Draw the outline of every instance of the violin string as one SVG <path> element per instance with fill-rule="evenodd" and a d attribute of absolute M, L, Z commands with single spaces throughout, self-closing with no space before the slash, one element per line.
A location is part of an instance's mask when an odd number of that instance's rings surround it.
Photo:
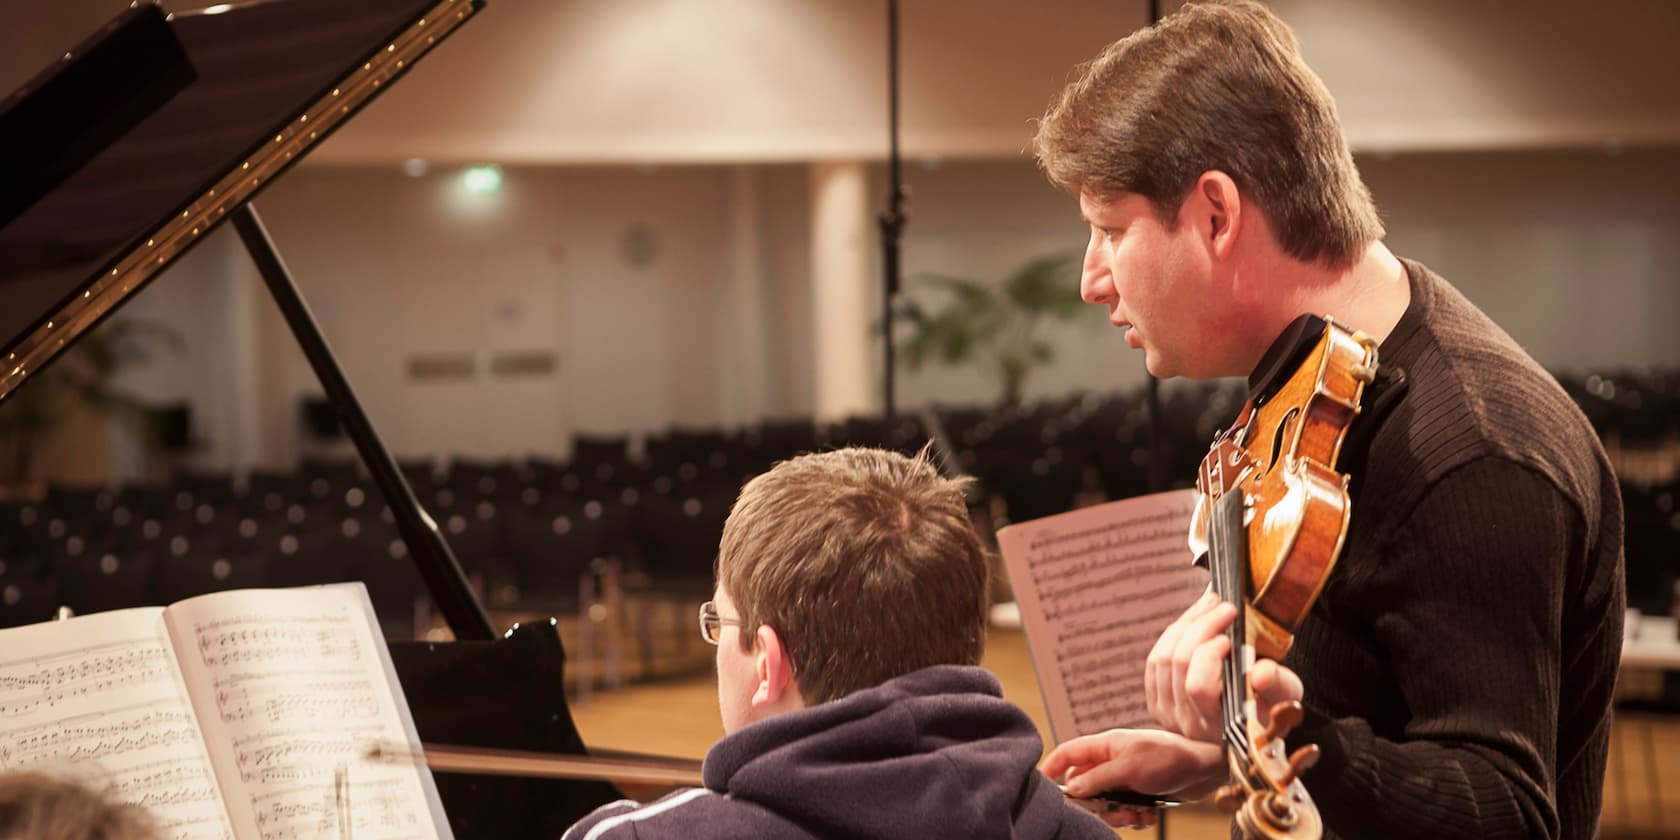
<path fill-rule="evenodd" d="M 1210 519 L 1209 561 L 1216 593 L 1221 599 L 1238 605 L 1239 615 L 1225 631 L 1231 642 L 1231 653 L 1225 658 L 1221 708 L 1226 742 L 1246 766 L 1250 756 L 1243 719 L 1242 688 L 1245 677 L 1242 658 L 1241 572 L 1237 558 L 1230 556 L 1241 534 L 1233 534 L 1227 526 L 1227 517 L 1219 513 L 1216 507 L 1216 513 Z M 1229 488 L 1228 493 L 1241 494 L 1240 488 Z"/>

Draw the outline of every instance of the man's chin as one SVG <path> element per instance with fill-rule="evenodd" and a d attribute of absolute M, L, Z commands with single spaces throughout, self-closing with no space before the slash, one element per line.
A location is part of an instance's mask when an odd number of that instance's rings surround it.
<path fill-rule="evenodd" d="M 1144 353 L 1145 357 L 1144 362 L 1146 371 L 1152 376 L 1158 379 L 1168 379 L 1179 375 L 1178 371 L 1156 354 L 1150 352 L 1146 349 Z"/>

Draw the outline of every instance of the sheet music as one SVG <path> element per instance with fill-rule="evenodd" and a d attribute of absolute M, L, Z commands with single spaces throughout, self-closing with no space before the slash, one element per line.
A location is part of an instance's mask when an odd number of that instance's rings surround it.
<path fill-rule="evenodd" d="M 1023 625 L 1056 742 L 1116 727 L 1153 727 L 1144 696 L 1144 665 L 1149 651 L 1163 629 L 1199 596 L 1209 583 L 1206 571 L 1193 566 L 1186 539 L 1195 499 L 1195 490 L 1182 490 L 1118 501 L 1009 526 L 999 531 L 998 540 L 1022 616 Z"/>
<path fill-rule="evenodd" d="M 144 608 L 111 612 L 7 630 L 0 662 L 0 770 L 35 769 L 80 779 L 121 800 L 144 806 L 159 823 L 164 837 L 176 840 L 232 840 L 232 828 L 184 685 L 176 672 L 160 608 Z"/>
<path fill-rule="evenodd" d="M 350 823 L 354 840 L 416 840 L 450 836 L 428 771 L 422 768 L 369 762 L 363 757 L 373 743 L 408 743 L 418 752 L 418 740 L 382 641 L 373 636 L 377 624 L 360 583 L 286 590 L 248 590 L 219 593 L 172 604 L 168 618 L 210 747 L 223 771 L 233 819 L 242 836 L 274 840 L 340 836 L 335 771 L 348 771 Z M 248 812 L 231 800 L 247 803 Z"/>

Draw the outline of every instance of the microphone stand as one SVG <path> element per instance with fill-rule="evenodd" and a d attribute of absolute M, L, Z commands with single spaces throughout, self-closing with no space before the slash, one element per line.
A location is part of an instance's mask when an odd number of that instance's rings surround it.
<path fill-rule="evenodd" d="M 1146 407 L 1150 440 L 1150 458 L 1148 472 L 1148 486 L 1151 492 L 1160 492 L 1166 489 L 1165 458 L 1163 441 L 1164 433 L 1159 379 L 1146 371 L 1147 382 L 1146 395 Z M 1160 21 L 1160 0 L 1148 0 L 1148 10 L 1149 26 L 1153 26 Z M 1164 813 L 1158 828 L 1158 837 L 1165 838 Z"/>
<path fill-rule="evenodd" d="M 1163 448 L 1163 420 L 1162 416 L 1159 379 L 1146 370 L 1147 382 L 1147 398 L 1146 403 L 1149 421 L 1151 454 L 1149 470 L 1149 486 L 1154 493 L 1166 490 L 1165 462 Z M 1156 836 L 1158 840 L 1167 840 L 1167 826 L 1168 816 L 1165 810 L 1157 810 L 1158 817 Z M 1155 26 L 1160 20 L 1160 0 L 1148 0 L 1148 26 Z"/>
<path fill-rule="evenodd" d="M 884 359 L 883 394 L 883 420 L 886 434 L 890 435 L 895 417 L 895 356 L 893 326 L 893 306 L 901 282 L 901 255 L 903 232 L 907 217 L 903 207 L 907 192 L 902 180 L 899 140 L 899 99 L 898 0 L 887 0 L 888 93 L 889 140 L 887 209 L 880 214 L 878 221 L 882 244 L 883 264 L 882 326 Z"/>

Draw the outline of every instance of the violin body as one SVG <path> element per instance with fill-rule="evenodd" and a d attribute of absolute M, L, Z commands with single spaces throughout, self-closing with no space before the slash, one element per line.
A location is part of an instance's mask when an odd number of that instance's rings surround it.
<path fill-rule="evenodd" d="M 1374 377 L 1377 353 L 1375 343 L 1326 319 L 1323 331 L 1292 374 L 1245 408 L 1237 424 L 1215 440 L 1196 481 L 1201 493 L 1192 533 L 1206 535 L 1206 509 L 1232 487 L 1241 489 L 1250 502 L 1250 515 L 1246 517 L 1250 585 L 1245 589 L 1254 627 L 1256 653 L 1263 658 L 1281 659 L 1332 570 L 1344 543 L 1350 515 L 1348 478 L 1334 469 L 1348 425 L 1358 413 L 1363 389 Z"/>
<path fill-rule="evenodd" d="M 1191 533 L 1192 550 L 1206 559 L 1216 594 L 1240 607 L 1229 631 L 1233 649 L 1225 664 L 1222 713 L 1232 781 L 1215 798 L 1233 812 L 1242 837 L 1272 840 L 1315 840 L 1323 835 L 1320 817 L 1298 776 L 1318 759 L 1316 744 L 1287 755 L 1283 739 L 1304 714 L 1299 703 L 1279 704 L 1264 727 L 1246 674 L 1257 657 L 1280 659 L 1319 595 L 1343 547 L 1350 518 L 1348 478 L 1334 469 L 1348 425 L 1358 413 L 1364 387 L 1374 379 L 1377 362 L 1376 342 L 1327 320 L 1303 315 L 1268 353 L 1261 366 L 1266 372 L 1235 424 L 1214 441 L 1196 479 L 1200 494 Z"/>

